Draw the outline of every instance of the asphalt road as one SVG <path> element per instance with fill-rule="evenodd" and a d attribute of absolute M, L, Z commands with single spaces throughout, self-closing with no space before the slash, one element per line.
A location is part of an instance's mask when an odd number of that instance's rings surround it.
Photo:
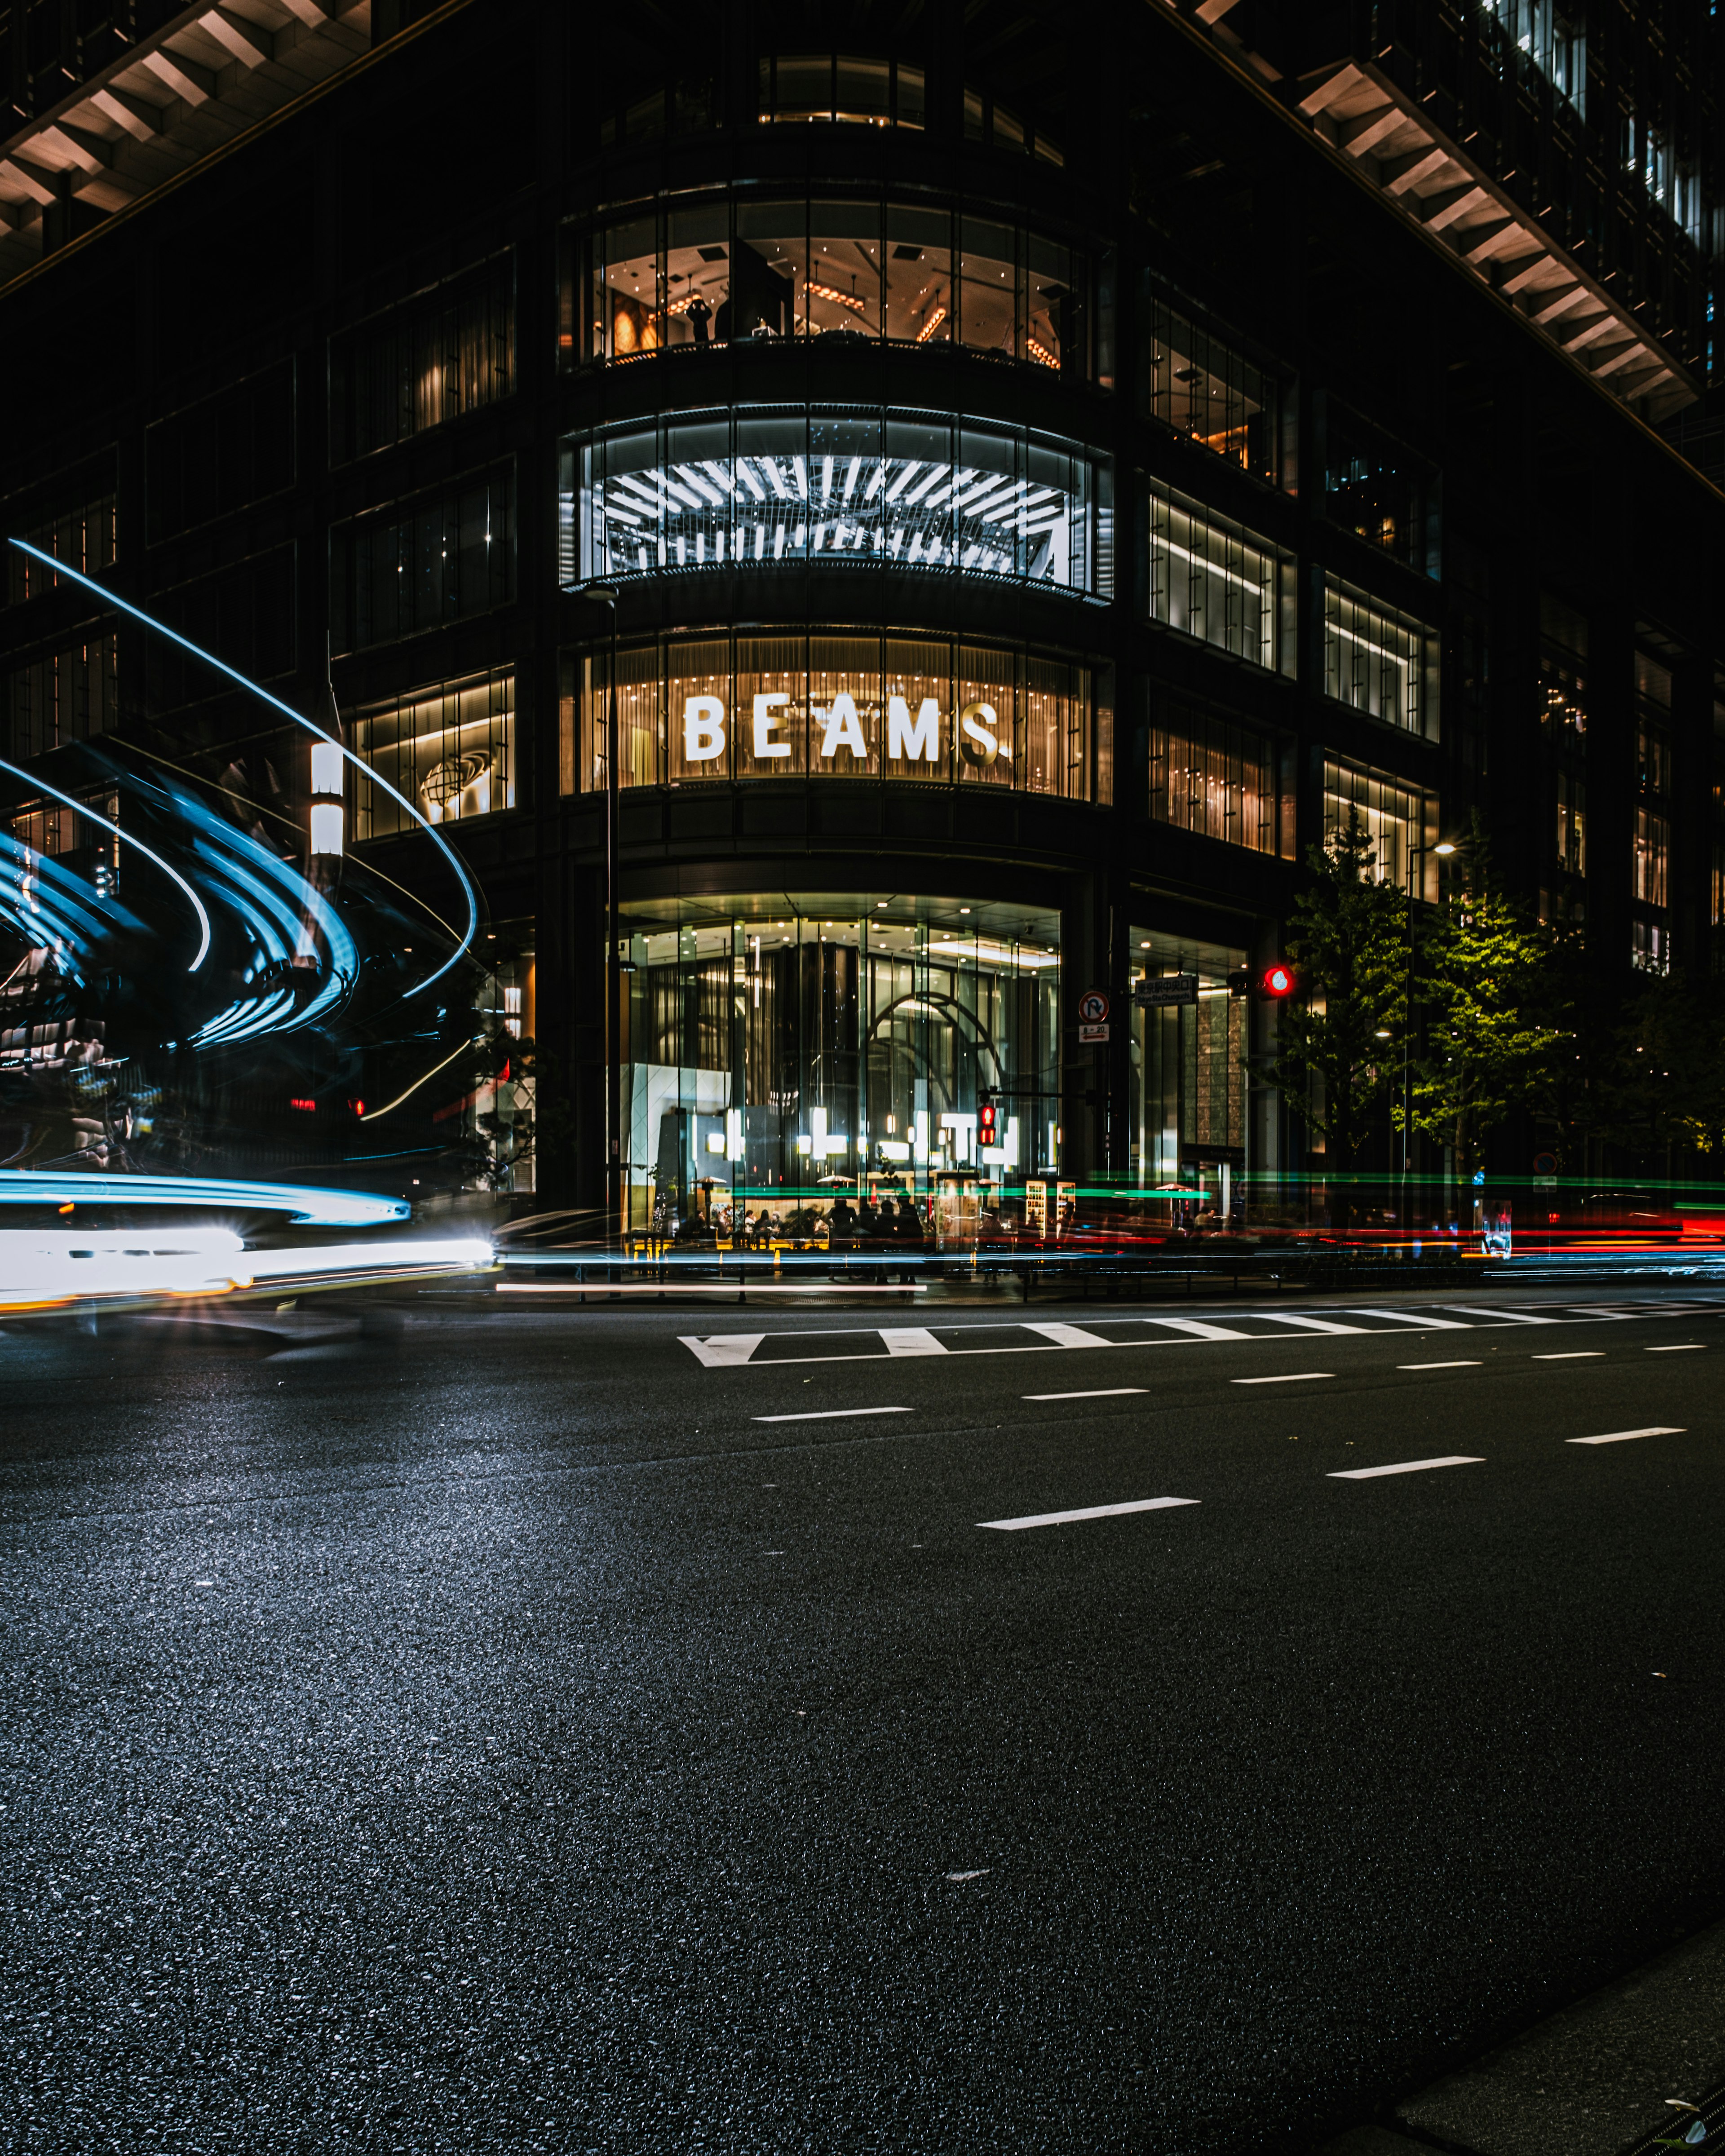
<path fill-rule="evenodd" d="M 171 1319 L 0 1334 L 4 1902 L 0 1902 L 0 2148 L 20 2150 L 1247 2150 L 1297 2147 L 1722 1910 L 1725 1294 L 1612 1299 L 1594 1287 L 1573 1304 L 1498 1295 L 1416 1301 L 1009 1308 L 471 1307 L 422 1300 L 399 1329 L 361 1337 L 311 1305 L 255 1328 L 201 1332 Z"/>

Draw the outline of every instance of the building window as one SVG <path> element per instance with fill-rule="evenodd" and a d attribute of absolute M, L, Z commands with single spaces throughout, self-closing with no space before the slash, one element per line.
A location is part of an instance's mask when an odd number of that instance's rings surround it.
<path fill-rule="evenodd" d="M 1149 488 L 1148 610 L 1153 619 L 1264 668 L 1291 675 L 1295 670 L 1293 558 L 1240 526 L 1153 481 Z"/>
<path fill-rule="evenodd" d="M 505 465 L 449 490 L 334 527 L 331 535 L 331 629 L 337 651 L 356 650 L 420 633 L 506 604 L 514 598 L 514 489 L 512 469 Z"/>
<path fill-rule="evenodd" d="M 16 536 L 82 573 L 98 578 L 115 562 L 117 547 L 116 495 L 110 489 L 80 495 L 50 514 L 30 519 Z M 24 603 L 57 585 L 59 579 L 52 568 L 14 547 L 7 547 L 6 601 L 10 604 Z"/>
<path fill-rule="evenodd" d="M 1586 807 L 1584 783 L 1572 773 L 1560 768 L 1556 776 L 1556 849 L 1558 869 L 1562 875 L 1579 879 L 1586 875 Z"/>
<path fill-rule="evenodd" d="M 819 336 L 967 348 L 1078 380 L 1108 378 L 1111 337 L 1106 280 L 1089 252 L 1050 234 L 1004 222 L 954 216 L 943 207 L 869 198 L 796 197 L 705 199 L 565 236 L 561 345 L 565 364 L 634 361 L 652 353 L 695 355 L 735 341 L 807 341 Z"/>
<path fill-rule="evenodd" d="M 1631 965 L 1636 970 L 1663 975 L 1670 970 L 1671 955 L 1668 927 L 1659 921 L 1638 919 L 1631 921 Z"/>
<path fill-rule="evenodd" d="M 352 716 L 352 746 L 357 755 L 434 824 L 491 814 L 516 806 L 514 671 L 506 669 L 408 692 L 401 697 L 362 709 Z M 354 835 L 357 840 L 387 836 L 416 828 L 397 801 L 365 777 L 355 778 Z"/>
<path fill-rule="evenodd" d="M 1374 879 L 1396 885 L 1417 897 L 1435 901 L 1437 896 L 1436 860 L 1433 850 L 1437 836 L 1437 796 L 1383 773 L 1340 758 L 1326 758 L 1324 767 L 1324 829 L 1327 839 L 1344 828 L 1351 817 L 1358 818 L 1375 850 Z"/>
<path fill-rule="evenodd" d="M 1393 726 L 1435 740 L 1438 729 L 1436 640 L 1431 629 L 1411 618 L 1382 605 L 1333 577 L 1325 578 L 1325 694 Z"/>
<path fill-rule="evenodd" d="M 156 596 L 154 608 L 165 624 L 256 680 L 266 680 L 290 672 L 295 663 L 295 549 L 290 542 Z M 143 644 L 143 670 L 146 711 L 158 717 L 219 696 L 233 696 L 233 686 L 220 673 L 171 638 L 151 636 Z"/>
<path fill-rule="evenodd" d="M 887 59 L 820 54 L 763 57 L 759 66 L 759 117 L 762 124 L 821 122 L 922 130 L 926 121 L 925 71 L 918 65 Z"/>
<path fill-rule="evenodd" d="M 1293 855 L 1292 796 L 1282 799 L 1277 785 L 1276 747 L 1267 737 L 1252 730 L 1176 704 L 1158 711 L 1149 731 L 1149 814 L 1153 820 L 1261 853 Z"/>
<path fill-rule="evenodd" d="M 1147 291 L 1140 403 L 1147 414 L 1271 485 L 1281 484 L 1281 388 L 1274 378 Z"/>
<path fill-rule="evenodd" d="M 748 893 L 706 901 L 630 901 L 623 911 L 631 963 L 622 1029 L 630 1225 L 699 1247 L 849 1246 L 860 1235 L 912 1235 L 938 1250 L 973 1247 L 979 1235 L 1009 1229 L 1040 1205 L 1035 1233 L 1052 1232 L 1060 1163 L 1060 951 L 1059 915 L 960 898 L 928 900 L 901 891 L 789 900 L 781 892 Z M 986 1096 L 997 1110 L 992 1142 L 978 1112 Z"/>
<path fill-rule="evenodd" d="M 1243 1219 L 1247 1186 L 1247 1003 L 1230 993 L 1228 978 L 1248 963 L 1245 948 L 1203 943 L 1147 927 L 1132 929 L 1132 982 L 1135 994 L 1130 1020 L 1132 1053 L 1129 1070 L 1128 1123 L 1132 1183 L 1162 1194 L 1181 1188 L 1224 1219 Z M 1140 985 L 1168 973 L 1196 976 L 1196 1000 L 1189 1004 L 1147 1005 L 1137 998 Z"/>
<path fill-rule="evenodd" d="M 112 731 L 118 714 L 117 640 L 113 630 L 89 635 L 11 670 L 6 677 L 9 757 L 19 762 Z"/>
<path fill-rule="evenodd" d="M 1635 812 L 1632 865 L 1633 896 L 1640 903 L 1662 910 L 1669 904 L 1670 824 L 1665 817 L 1648 808 L 1638 806 Z"/>
<path fill-rule="evenodd" d="M 1017 113 L 983 90 L 967 88 L 963 94 L 963 129 L 965 139 L 1019 155 L 1031 154 L 1056 166 L 1064 166 L 1065 156 L 1052 141 L 1021 119 Z"/>
<path fill-rule="evenodd" d="M 617 655 L 620 783 L 628 786 L 809 776 L 984 785 L 1085 801 L 1106 797 L 1111 771 L 1111 702 L 1097 670 L 1056 655 L 926 637 L 814 633 L 668 639 L 663 644 L 623 648 Z M 565 792 L 601 791 L 605 787 L 608 651 L 603 649 L 565 660 L 561 766 Z"/>
<path fill-rule="evenodd" d="M 737 408 L 617 429 L 565 446 L 562 489 L 564 585 L 731 567 L 760 568 L 821 561 L 1040 584 L 1101 598 L 1111 595 L 1112 578 L 1111 466 L 1078 444 L 934 413 L 812 407 Z"/>
<path fill-rule="evenodd" d="M 331 349 L 331 463 L 336 465 L 427 431 L 510 396 L 515 387 L 514 258 L 504 257 L 480 273 L 332 340 Z"/>
<path fill-rule="evenodd" d="M 295 362 L 288 359 L 149 427 L 145 438 L 146 527 L 152 545 L 291 488 L 296 477 Z"/>
<path fill-rule="evenodd" d="M 1328 415 L 1324 479 L 1326 512 L 1331 521 L 1405 566 L 1428 575 L 1438 574 L 1438 551 L 1429 527 L 1429 479 L 1425 470 L 1407 451 L 1394 446 L 1363 423 L 1332 404 Z"/>

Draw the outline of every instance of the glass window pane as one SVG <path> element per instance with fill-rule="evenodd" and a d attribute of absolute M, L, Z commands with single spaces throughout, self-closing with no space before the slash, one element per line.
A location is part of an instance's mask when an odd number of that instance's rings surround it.
<path fill-rule="evenodd" d="M 968 646 L 960 646 L 956 739 L 959 779 L 1003 786 L 1012 785 L 1017 744 L 1016 655 L 1010 651 Z"/>
<path fill-rule="evenodd" d="M 925 76 L 922 69 L 901 64 L 896 69 L 896 86 L 897 95 L 896 121 L 899 126 L 921 129 L 925 124 Z"/>
<path fill-rule="evenodd" d="M 881 740 L 880 648 L 879 637 L 812 637 L 809 653 L 810 721 L 809 761 L 811 770 L 834 776 L 872 776 L 879 772 Z"/>
<path fill-rule="evenodd" d="M 626 358 L 660 347 L 661 309 L 655 219 L 647 218 L 610 228 L 605 235 L 606 260 L 603 272 L 606 352 L 611 358 Z"/>
<path fill-rule="evenodd" d="M 953 327 L 950 218 L 945 213 L 889 203 L 886 209 L 886 334 L 889 338 L 918 343 L 949 342 Z"/>
<path fill-rule="evenodd" d="M 880 334 L 880 213 L 878 204 L 815 202 L 810 205 L 808 277 L 805 289 L 806 324 L 809 334 L 877 336 Z"/>
<path fill-rule="evenodd" d="M 715 326 L 718 338 L 788 337 L 796 333 L 798 289 L 807 275 L 806 203 L 800 200 L 780 203 L 746 203 L 738 206 L 729 305 L 719 309 Z"/>
<path fill-rule="evenodd" d="M 777 90 L 773 117 L 784 121 L 830 120 L 833 110 L 833 59 L 829 54 L 779 56 L 776 64 Z"/>
<path fill-rule="evenodd" d="M 1086 274 L 1082 255 L 1060 243 L 1032 232 L 1027 240 L 1029 282 L 1024 355 L 1035 363 L 1081 373 L 1083 370 L 1083 284 Z"/>
<path fill-rule="evenodd" d="M 726 308 L 730 292 L 729 213 L 724 204 L 670 213 L 668 222 L 665 287 L 665 341 L 670 346 L 708 344 L 717 340 L 719 317 Z"/>
<path fill-rule="evenodd" d="M 934 420 L 889 413 L 886 424 L 886 472 L 880 498 L 885 513 L 885 552 L 889 559 L 906 567 L 949 566 L 954 558 L 952 541 L 952 434 L 948 426 Z"/>
<path fill-rule="evenodd" d="M 859 122 L 885 126 L 890 123 L 891 69 L 888 61 L 839 56 L 837 63 L 835 113 L 840 122 Z"/>
<path fill-rule="evenodd" d="M 960 338 L 967 346 L 1014 357 L 1019 354 L 1019 303 L 1014 233 L 1012 228 L 967 218 L 962 221 Z"/>
<path fill-rule="evenodd" d="M 673 641 L 667 646 L 665 709 L 670 777 L 675 782 L 727 778 L 733 772 L 731 657 L 728 639 Z"/>
<path fill-rule="evenodd" d="M 802 559 L 807 552 L 810 525 L 806 417 L 801 409 L 783 413 L 747 411 L 739 414 L 736 426 L 737 553 L 746 561 L 764 562 Z"/>
<path fill-rule="evenodd" d="M 888 638 L 886 642 L 883 687 L 886 711 L 881 769 L 891 778 L 947 780 L 952 775 L 952 649 L 945 641 Z"/>
<path fill-rule="evenodd" d="M 809 428 L 809 475 L 811 517 L 809 553 L 843 554 L 858 559 L 878 554 L 882 542 L 878 503 L 883 485 L 881 472 L 882 418 L 880 413 L 811 412 Z"/>
<path fill-rule="evenodd" d="M 732 478 L 729 421 L 721 416 L 674 421 L 665 428 L 665 457 L 660 479 L 665 503 L 665 567 L 670 571 L 720 565 L 726 560 L 731 522 Z"/>
<path fill-rule="evenodd" d="M 800 635 L 738 639 L 737 662 L 735 766 L 738 777 L 783 777 L 803 773 L 808 767 L 808 685 L 805 642 Z"/>

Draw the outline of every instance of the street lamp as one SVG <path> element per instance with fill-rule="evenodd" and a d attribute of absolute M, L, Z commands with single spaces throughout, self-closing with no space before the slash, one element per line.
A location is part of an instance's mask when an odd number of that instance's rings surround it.
<path fill-rule="evenodd" d="M 621 1108 L 619 940 L 619 750 L 617 698 L 617 592 L 615 588 L 596 583 L 578 587 L 578 595 L 608 608 L 611 615 L 606 735 L 606 811 L 607 932 L 605 978 L 607 1056 L 607 1124 L 606 1199 L 608 1235 L 614 1224 L 620 1229 L 622 1209 Z"/>

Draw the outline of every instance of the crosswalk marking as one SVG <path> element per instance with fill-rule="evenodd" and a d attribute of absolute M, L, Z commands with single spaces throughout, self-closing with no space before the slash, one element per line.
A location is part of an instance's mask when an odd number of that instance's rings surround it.
<path fill-rule="evenodd" d="M 1040 1335 L 1061 1348 L 1106 1348 L 1119 1344 L 1095 1332 L 1076 1326 L 1060 1322 L 1027 1323 L 1024 1329 Z"/>
<path fill-rule="evenodd" d="M 924 1357 L 1039 1353 L 1079 1349 L 1194 1347 L 1210 1342 L 1312 1340 L 1312 1335 L 1395 1338 L 1419 1331 L 1498 1329 L 1524 1326 L 1574 1326 L 1598 1317 L 1617 1321 L 1631 1315 L 1697 1319 L 1725 1314 L 1718 1303 L 1685 1302 L 1636 1313 L 1617 1306 L 1547 1305 L 1566 1314 L 1445 1304 L 1442 1310 L 1465 1315 L 1440 1316 L 1431 1310 L 1348 1306 L 1332 1318 L 1279 1309 L 1228 1312 L 1229 1321 L 1146 1312 L 1091 1318 L 1083 1326 L 1063 1321 L 957 1318 L 937 1326 L 824 1328 L 808 1331 L 678 1337 L 706 1368 L 780 1367 L 794 1363 L 830 1363 Z M 1579 1356 L 1603 1351 L 1569 1351 Z"/>
<path fill-rule="evenodd" d="M 928 1328 L 913 1327 L 878 1328 L 891 1358 L 944 1355 L 951 1352 Z"/>
<path fill-rule="evenodd" d="M 746 1364 L 768 1336 L 759 1333 L 715 1336 L 710 1338 L 680 1335 L 682 1344 L 690 1348 L 704 1367 L 716 1368 Z"/>

